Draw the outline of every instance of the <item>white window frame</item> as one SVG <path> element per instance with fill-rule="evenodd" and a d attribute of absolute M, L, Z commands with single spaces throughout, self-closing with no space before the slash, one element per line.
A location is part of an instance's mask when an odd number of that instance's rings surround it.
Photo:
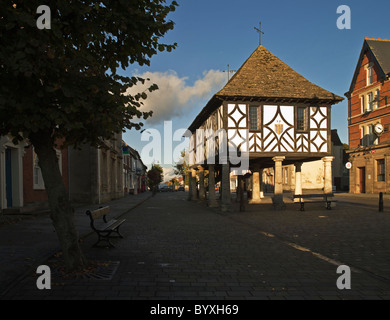
<path fill-rule="evenodd" d="M 365 97 L 363 94 L 360 98 L 361 100 L 361 113 L 363 114 L 365 111 Z"/>
<path fill-rule="evenodd" d="M 381 90 L 377 89 L 376 88 L 375 93 L 374 99 L 375 103 L 374 105 L 375 109 L 378 109 L 380 105 L 379 103 L 380 95 L 380 91 Z"/>
<path fill-rule="evenodd" d="M 377 88 L 374 88 L 369 91 L 367 91 L 360 95 L 361 110 L 361 114 L 365 114 L 364 113 L 373 111 L 379 108 L 380 106 L 379 100 L 380 94 L 380 88 L 376 87 Z"/>
<path fill-rule="evenodd" d="M 367 95 L 367 111 L 373 111 L 373 108 L 374 96 L 373 92 L 369 92 Z"/>
<path fill-rule="evenodd" d="M 367 68 L 367 77 L 366 82 L 367 80 L 367 86 L 372 85 L 373 83 L 373 66 L 371 65 L 370 64 Z"/>

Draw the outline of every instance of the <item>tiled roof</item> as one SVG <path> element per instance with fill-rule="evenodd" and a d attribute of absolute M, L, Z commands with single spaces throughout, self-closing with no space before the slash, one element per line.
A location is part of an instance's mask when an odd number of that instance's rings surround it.
<path fill-rule="evenodd" d="M 221 101 L 226 100 L 274 101 L 305 102 L 319 102 L 333 104 L 340 102 L 344 99 L 314 84 L 295 71 L 265 48 L 263 46 L 259 46 L 234 75 L 222 90 L 215 94 L 201 111 L 188 129 L 192 132 L 198 128 L 213 111 L 221 105 Z"/>
<path fill-rule="evenodd" d="M 371 52 L 372 57 L 374 61 L 378 66 L 380 71 L 379 78 L 385 80 L 390 74 L 390 40 L 382 39 L 371 38 L 365 37 L 358 61 L 355 70 L 349 90 L 349 91 L 344 94 L 349 98 L 354 89 L 356 81 L 364 56 L 367 52 Z"/>
<path fill-rule="evenodd" d="M 369 38 L 364 39 L 367 43 L 379 64 L 381 68 L 386 75 L 390 74 L 390 40 Z"/>
<path fill-rule="evenodd" d="M 334 102 L 339 102 L 344 99 L 312 83 L 295 71 L 265 48 L 263 46 L 259 46 L 226 85 L 223 89 L 216 94 L 218 96 L 241 97 L 272 98 L 327 100 Z"/>

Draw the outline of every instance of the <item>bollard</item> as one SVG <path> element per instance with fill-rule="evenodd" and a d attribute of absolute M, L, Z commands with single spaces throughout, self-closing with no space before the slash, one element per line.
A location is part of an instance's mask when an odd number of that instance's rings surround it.
<path fill-rule="evenodd" d="M 379 194 L 379 212 L 383 212 L 383 194 L 381 191 Z"/>

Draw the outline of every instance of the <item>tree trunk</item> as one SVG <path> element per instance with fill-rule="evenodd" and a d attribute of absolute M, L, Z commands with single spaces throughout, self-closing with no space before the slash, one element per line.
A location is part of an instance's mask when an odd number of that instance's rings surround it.
<path fill-rule="evenodd" d="M 79 239 L 77 230 L 74 223 L 74 211 L 69 200 L 59 167 L 56 152 L 54 148 L 54 142 L 50 135 L 40 132 L 29 138 L 30 139 L 38 156 L 40 166 L 48 197 L 51 212 L 50 216 L 53 222 L 54 227 L 57 233 L 62 250 L 66 269 L 69 272 L 81 270 L 85 266 L 86 261 L 79 245 Z"/>

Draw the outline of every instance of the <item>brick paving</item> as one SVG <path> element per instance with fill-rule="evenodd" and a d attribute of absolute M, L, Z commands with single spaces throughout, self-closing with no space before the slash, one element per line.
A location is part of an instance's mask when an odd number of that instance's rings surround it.
<path fill-rule="evenodd" d="M 234 211 L 223 214 L 216 209 L 208 208 L 203 202 L 187 202 L 187 192 L 159 193 L 143 202 L 123 215 L 127 219 L 121 230 L 125 239 L 114 240 L 115 249 L 91 248 L 96 239 L 95 233 L 83 238 L 82 247 L 89 261 L 99 261 L 108 279 L 74 278 L 68 279 L 55 272 L 55 265 L 61 257 L 48 259 L 49 249 L 42 246 L 40 252 L 46 252 L 46 256 L 39 256 L 30 263 L 33 268 L 10 285 L 0 298 L 5 300 L 53 299 L 176 300 L 269 300 L 276 299 L 291 300 L 390 299 L 390 211 L 380 213 L 370 205 L 349 203 L 347 197 L 341 198 L 337 206 L 330 211 L 314 203 L 304 212 L 298 211 L 296 205 L 288 203 L 286 211 L 274 211 L 271 204 L 250 205 L 245 212 L 238 212 L 238 206 L 233 201 Z M 50 290 L 37 290 L 34 267 L 40 264 L 52 266 L 52 286 Z M 335 284 L 339 275 L 335 272 L 340 263 L 352 267 L 351 290 L 339 290 Z M 22 223 L 0 227 L 1 235 L 12 226 L 14 235 L 8 249 L 12 249 L 13 241 L 21 237 L 17 233 Z M 128 208 L 124 199 L 116 203 L 118 211 Z M 31 219 L 28 226 L 38 232 L 35 222 L 40 219 Z M 89 231 L 87 219 L 83 227 L 83 233 Z M 41 232 L 45 233 L 51 228 L 47 225 Z M 22 260 L 23 251 L 17 258 Z M 113 265 L 112 272 L 106 271 Z M 6 239 L 1 237 L 2 245 Z"/>

